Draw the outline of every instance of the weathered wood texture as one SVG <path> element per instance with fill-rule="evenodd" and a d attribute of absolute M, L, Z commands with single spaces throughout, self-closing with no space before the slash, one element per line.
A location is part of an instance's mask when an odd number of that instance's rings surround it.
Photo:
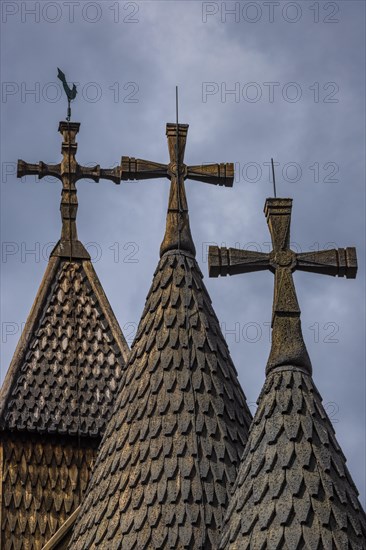
<path fill-rule="evenodd" d="M 310 375 L 297 367 L 284 367 L 275 369 L 269 373 L 258 401 L 258 408 L 254 418 L 241 467 L 225 521 L 220 548 L 227 550 L 248 550 L 254 548 L 277 548 L 283 550 L 310 550 L 319 549 L 332 550 L 366 550 L 366 517 L 358 498 L 358 493 L 346 465 L 346 460 L 335 437 L 333 426 L 323 407 L 321 398 Z"/>
<path fill-rule="evenodd" d="M 171 181 L 165 236 L 160 250 L 161 258 L 156 270 L 121 385 L 115 408 L 102 443 L 90 485 L 75 526 L 74 535 L 69 547 L 74 550 L 86 550 L 91 548 L 156 549 L 214 549 L 218 547 L 220 528 L 247 438 L 251 415 L 198 265 L 194 255 L 195 249 L 190 230 L 184 179 L 191 177 L 190 170 L 182 163 L 188 126 L 167 124 L 167 134 L 171 165 L 159 168 Z M 231 164 L 226 171 L 215 164 L 205 171 L 195 167 L 196 178 L 213 183 L 232 184 Z M 155 175 L 152 163 L 137 162 L 135 178 Z"/>
<path fill-rule="evenodd" d="M 2 507 L 1 542 L 0 547 L 4 550 L 40 550 L 78 506 L 89 481 L 92 465 L 97 452 L 98 439 L 78 442 L 77 438 L 33 434 L 1 433 L 1 445 L 3 450 L 2 475 Z"/>
<path fill-rule="evenodd" d="M 358 498 L 358 493 L 346 466 L 346 460 L 336 440 L 332 424 L 325 411 L 319 394 L 311 377 L 312 367 L 301 332 L 300 311 L 292 275 L 296 269 L 335 276 L 355 277 L 357 270 L 356 250 L 352 248 L 295 254 L 290 248 L 291 199 L 276 198 L 266 200 L 265 211 L 274 249 L 268 254 L 232 249 L 212 247 L 209 254 L 210 275 L 215 276 L 270 269 L 275 274 L 275 283 L 272 318 L 272 345 L 266 371 L 267 377 L 258 402 L 258 408 L 251 427 L 249 438 L 241 462 L 241 466 L 225 520 L 220 546 L 222 550 L 279 549 L 284 550 L 366 550 L 366 517 Z"/>

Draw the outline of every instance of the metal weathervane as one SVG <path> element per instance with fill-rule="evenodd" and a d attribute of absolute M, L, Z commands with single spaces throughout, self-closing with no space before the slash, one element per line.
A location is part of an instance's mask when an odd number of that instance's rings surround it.
<path fill-rule="evenodd" d="M 72 88 L 70 88 L 66 80 L 66 77 L 64 73 L 58 68 L 58 74 L 57 76 L 61 81 L 68 100 L 68 107 L 66 120 L 69 122 L 71 118 L 71 101 L 74 100 L 77 94 L 77 89 L 75 83 L 74 83 Z"/>

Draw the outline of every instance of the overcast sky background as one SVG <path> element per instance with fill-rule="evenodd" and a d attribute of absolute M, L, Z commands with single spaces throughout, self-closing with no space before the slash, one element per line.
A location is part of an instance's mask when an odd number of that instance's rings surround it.
<path fill-rule="evenodd" d="M 66 101 L 56 77 L 58 65 L 70 81 L 79 83 L 72 120 L 81 122 L 77 159 L 82 164 L 98 164 L 105 168 L 118 164 L 122 154 L 163 162 L 169 161 L 164 125 L 175 120 L 175 84 L 180 86 L 180 122 L 190 124 L 186 152 L 186 163 L 236 162 L 236 182 L 232 189 L 210 186 L 198 182 L 186 181 L 192 231 L 199 263 L 253 413 L 264 378 L 264 371 L 270 348 L 269 333 L 274 276 L 269 272 L 209 280 L 205 252 L 208 242 L 268 251 L 269 235 L 263 211 L 265 199 L 273 194 L 267 164 L 272 156 L 280 165 L 276 168 L 278 196 L 293 197 L 292 236 L 293 247 L 303 251 L 326 246 L 357 246 L 359 269 L 356 281 L 297 272 L 294 277 L 302 314 L 304 336 L 313 365 L 315 379 L 365 506 L 365 241 L 365 58 L 365 5 L 363 1 L 312 2 L 222 2 L 179 1 L 107 2 L 2 2 L 2 66 L 1 301 L 1 375 L 3 379 L 42 278 L 50 249 L 60 236 L 60 182 L 28 179 L 22 181 L 15 179 L 15 160 L 60 162 L 61 136 L 57 133 L 58 122 L 66 116 Z M 163 237 L 169 185 L 168 179 L 122 183 L 81 181 L 78 185 L 79 208 L 78 219 L 79 237 L 88 248 L 99 277 L 127 339 L 131 343 L 159 256 L 159 247 Z"/>

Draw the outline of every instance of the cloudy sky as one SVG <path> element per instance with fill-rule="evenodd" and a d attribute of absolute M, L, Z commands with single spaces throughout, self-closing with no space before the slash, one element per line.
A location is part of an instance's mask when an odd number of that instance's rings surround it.
<path fill-rule="evenodd" d="M 302 314 L 303 333 L 313 363 L 314 375 L 365 506 L 365 265 L 364 261 L 365 209 L 365 64 L 364 1 L 235 2 L 167 1 L 96 1 L 3 1 L 2 6 L 2 133 L 1 230 L 2 252 L 1 275 L 1 379 L 5 374 L 42 277 L 51 247 L 60 235 L 60 183 L 28 177 L 23 182 L 15 178 L 16 160 L 59 162 L 61 140 L 56 128 L 66 113 L 66 102 L 56 77 L 58 65 L 70 81 L 78 83 L 79 94 L 73 105 L 73 120 L 80 122 L 78 162 L 113 167 L 123 154 L 167 163 L 165 124 L 175 120 L 175 85 L 179 86 L 181 123 L 190 123 L 185 161 L 190 164 L 231 161 L 236 163 L 236 180 L 233 189 L 218 188 L 197 182 L 186 181 L 192 229 L 200 265 L 252 411 L 264 379 L 264 370 L 270 347 L 269 330 L 274 276 L 269 272 L 208 280 L 206 250 L 209 242 L 268 251 L 269 234 L 263 213 L 265 198 L 272 195 L 268 162 L 275 158 L 278 196 L 293 197 L 292 248 L 303 251 L 329 247 L 357 246 L 359 269 L 356 281 L 297 272 L 294 277 Z M 169 185 L 167 179 L 144 182 L 121 183 L 80 181 L 78 185 L 79 206 L 78 233 L 93 258 L 95 267 L 127 339 L 131 343 L 158 258 L 164 227 Z"/>

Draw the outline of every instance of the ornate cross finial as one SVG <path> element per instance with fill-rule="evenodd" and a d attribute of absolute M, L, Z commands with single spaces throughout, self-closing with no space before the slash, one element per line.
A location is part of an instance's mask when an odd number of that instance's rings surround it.
<path fill-rule="evenodd" d="M 161 257 L 167 250 L 178 249 L 183 250 L 195 255 L 195 249 L 190 230 L 187 204 L 184 183 L 185 178 L 212 184 L 231 187 L 234 179 L 234 168 L 232 163 L 210 164 L 206 165 L 188 166 L 184 164 L 184 157 L 188 128 L 187 124 L 168 123 L 166 127 L 170 160 L 169 165 L 128 157 L 122 156 L 122 180 L 140 180 L 167 177 L 171 182 L 165 235 L 160 250 Z"/>
<path fill-rule="evenodd" d="M 310 373 L 312 369 L 311 364 L 301 331 L 300 312 L 293 280 L 292 273 L 297 270 L 350 278 L 355 278 L 357 270 L 356 248 L 336 249 L 313 252 L 296 253 L 290 249 L 290 228 L 292 204 L 292 199 L 284 198 L 271 198 L 266 200 L 264 209 L 271 236 L 273 249 L 269 254 L 232 248 L 209 247 L 209 275 L 213 277 L 245 273 L 269 269 L 275 274 L 274 294 L 272 320 L 272 346 L 266 369 L 267 374 L 275 367 L 285 365 L 300 366 Z"/>
<path fill-rule="evenodd" d="M 100 178 L 111 180 L 118 184 L 121 179 L 121 167 L 117 167 L 113 169 L 101 169 L 99 165 L 90 168 L 79 165 L 75 158 L 77 149 L 76 136 L 80 128 L 80 124 L 76 122 L 69 122 L 61 121 L 59 124 L 59 131 L 63 137 L 62 147 L 61 152 L 63 157 L 61 163 L 54 165 L 50 165 L 43 162 L 36 164 L 31 164 L 27 163 L 22 160 L 18 160 L 17 177 L 20 178 L 26 175 L 37 175 L 39 180 L 46 176 L 53 176 L 62 181 L 61 207 L 62 229 L 61 238 L 50 255 L 56 256 L 74 258 L 89 258 L 89 255 L 77 237 L 76 220 L 78 205 L 76 185 L 77 180 L 88 178 L 98 182 Z"/>

